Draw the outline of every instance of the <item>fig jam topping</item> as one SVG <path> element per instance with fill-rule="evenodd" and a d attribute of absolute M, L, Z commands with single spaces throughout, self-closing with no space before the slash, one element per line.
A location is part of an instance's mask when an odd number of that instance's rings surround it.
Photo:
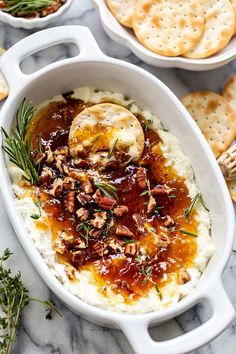
<path fill-rule="evenodd" d="M 173 274 L 181 274 L 181 281 L 185 282 L 188 276 L 183 270 L 191 265 L 196 254 L 196 238 L 178 230 L 183 230 L 196 235 L 197 225 L 194 211 L 186 218 L 184 213 L 191 203 L 183 177 L 178 176 L 172 167 L 167 167 L 165 158 L 160 148 L 161 139 L 152 129 L 145 129 L 145 147 L 141 160 L 135 164 L 131 162 L 125 166 L 119 165 L 118 160 L 102 169 L 84 156 L 79 158 L 71 156 L 68 147 L 68 134 L 73 118 L 87 106 L 83 101 L 67 98 L 67 102 L 57 102 L 51 103 L 38 112 L 32 124 L 33 140 L 36 146 L 40 135 L 45 156 L 41 163 L 41 183 L 36 193 L 47 216 L 46 220 L 36 222 L 40 225 L 44 222 L 51 228 L 53 235 L 53 245 L 58 261 L 74 267 L 79 270 L 86 269 L 92 271 L 100 289 L 105 289 L 106 285 L 110 285 L 115 293 L 121 293 L 128 303 L 148 294 L 149 289 L 155 287 L 158 293 Z M 142 123 L 142 118 L 138 117 Z"/>

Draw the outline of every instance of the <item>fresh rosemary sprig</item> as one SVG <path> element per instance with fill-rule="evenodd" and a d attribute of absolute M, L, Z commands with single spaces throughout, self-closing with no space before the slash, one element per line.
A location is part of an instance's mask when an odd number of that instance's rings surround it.
<path fill-rule="evenodd" d="M 184 211 L 184 216 L 187 220 L 188 219 L 196 203 L 199 201 L 205 209 L 205 210 L 209 212 L 209 210 L 206 206 L 204 201 L 200 193 L 198 193 L 192 200 L 190 206 L 186 209 Z"/>
<path fill-rule="evenodd" d="M 16 113 L 16 126 L 11 132 L 10 137 L 2 126 L 1 128 L 3 135 L 4 143 L 2 147 L 5 152 L 9 157 L 9 160 L 17 166 L 24 172 L 26 180 L 35 185 L 39 184 L 39 175 L 38 170 L 35 163 L 32 158 L 32 135 L 31 133 L 27 136 L 30 123 L 36 110 L 33 106 L 32 103 L 28 102 L 24 99 Z"/>
<path fill-rule="evenodd" d="M 179 233 L 180 232 L 189 236 L 198 237 L 198 235 L 194 233 L 187 231 L 183 229 L 179 229 Z"/>
<path fill-rule="evenodd" d="M 95 185 L 103 194 L 109 198 L 113 199 L 115 197 L 118 201 L 118 197 L 116 191 L 116 187 L 115 187 L 110 184 L 106 182 L 96 182 Z"/>
<path fill-rule="evenodd" d="M 38 208 L 38 214 L 35 214 L 31 215 L 31 219 L 32 218 L 36 220 L 38 219 L 42 216 L 41 207 L 41 203 L 39 198 L 37 196 L 36 199 L 34 201 L 35 206 Z"/>
<path fill-rule="evenodd" d="M 8 6 L 3 9 L 4 12 L 12 13 L 10 14 L 14 15 L 19 13 L 29 14 L 40 11 L 44 8 L 48 6 L 52 5 L 55 0 L 4 0 L 4 3 Z"/>
<path fill-rule="evenodd" d="M 110 158 L 113 154 L 115 150 L 116 146 L 118 142 L 118 137 L 113 143 L 110 150 L 108 154 L 108 158 Z"/>
<path fill-rule="evenodd" d="M 89 223 L 89 221 L 83 221 L 85 222 L 81 222 L 77 227 L 76 231 L 82 236 L 85 241 L 86 248 L 87 246 L 88 248 L 89 240 L 89 233 L 92 227 Z M 83 232 L 83 233 L 81 232 L 82 230 Z"/>
<path fill-rule="evenodd" d="M 28 290 L 24 287 L 20 272 L 13 276 L 10 269 L 5 268 L 4 264 L 13 253 L 7 248 L 4 252 L 0 259 L 0 307 L 2 314 L 0 317 L 0 354 L 10 354 L 12 346 L 16 339 L 16 331 L 19 327 L 20 323 L 20 316 L 22 311 L 31 301 L 35 301 L 47 306 L 47 310 L 52 310 L 56 312 L 61 315 L 50 301 L 42 301 L 34 298 L 30 298 Z"/>

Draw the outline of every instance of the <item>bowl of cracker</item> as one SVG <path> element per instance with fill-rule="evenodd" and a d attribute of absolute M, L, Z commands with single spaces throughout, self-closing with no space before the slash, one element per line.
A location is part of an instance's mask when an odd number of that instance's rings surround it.
<path fill-rule="evenodd" d="M 115 41 L 128 47 L 135 55 L 148 64 L 159 67 L 167 67 L 182 68 L 188 70 L 201 71 L 214 69 L 224 65 L 236 58 L 236 0 L 181 0 L 179 1 L 169 0 L 94 0 L 93 1 L 100 15 L 101 21 L 105 31 Z"/>

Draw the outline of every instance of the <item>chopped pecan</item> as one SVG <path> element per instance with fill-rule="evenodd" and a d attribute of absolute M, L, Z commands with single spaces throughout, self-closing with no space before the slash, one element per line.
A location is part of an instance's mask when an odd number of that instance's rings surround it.
<path fill-rule="evenodd" d="M 121 236 L 132 237 L 134 236 L 133 232 L 129 230 L 129 228 L 124 225 L 120 225 L 116 227 L 116 235 Z"/>
<path fill-rule="evenodd" d="M 47 155 L 43 153 L 40 153 L 36 154 L 36 155 L 34 159 L 34 163 L 37 165 L 41 163 L 44 159 L 46 156 Z"/>
<path fill-rule="evenodd" d="M 98 204 L 101 209 L 107 210 L 111 210 L 114 206 L 116 203 L 116 201 L 110 198 L 106 197 L 103 197 L 99 199 Z"/>
<path fill-rule="evenodd" d="M 65 177 L 65 179 L 63 181 L 63 186 L 65 190 L 74 190 L 75 188 L 75 180 L 73 178 L 69 177 Z"/>
<path fill-rule="evenodd" d="M 58 178 L 53 181 L 52 189 L 49 192 L 49 194 L 55 197 L 60 197 L 61 194 L 63 189 L 63 180 L 60 178 Z"/>
<path fill-rule="evenodd" d="M 144 233 L 145 231 L 145 229 L 143 219 L 141 215 L 136 213 L 137 214 L 133 214 L 132 217 L 137 227 L 137 229 L 139 232 Z"/>
<path fill-rule="evenodd" d="M 69 235 L 65 232 L 62 232 L 60 236 L 66 244 L 72 244 L 74 240 L 74 239 L 73 235 Z"/>
<path fill-rule="evenodd" d="M 161 231 L 161 232 L 158 233 L 157 238 L 157 243 L 156 243 L 158 247 L 160 247 L 167 248 L 170 243 L 170 239 L 167 234 Z"/>
<path fill-rule="evenodd" d="M 77 263 L 80 265 L 82 265 L 84 263 L 85 259 L 85 254 L 83 250 L 80 250 L 72 252 L 71 257 L 72 262 Z"/>
<path fill-rule="evenodd" d="M 102 197 L 102 194 L 100 190 L 98 188 L 95 193 L 94 193 L 92 197 L 97 204 Z"/>
<path fill-rule="evenodd" d="M 75 158 L 81 156 L 81 153 L 83 153 L 84 149 L 82 145 L 81 144 L 77 144 L 76 146 L 70 149 L 70 152 L 71 156 Z"/>
<path fill-rule="evenodd" d="M 98 212 L 94 213 L 94 215 L 95 218 L 91 220 L 90 219 L 90 224 L 94 227 L 100 229 L 104 226 L 107 217 L 106 212 Z"/>
<path fill-rule="evenodd" d="M 116 252 L 122 253 L 123 249 L 122 247 L 123 241 L 122 241 L 118 239 L 111 239 L 111 241 L 110 239 L 108 243 L 109 247 L 110 247 Z"/>
<path fill-rule="evenodd" d="M 137 176 L 137 180 L 139 187 L 143 189 L 147 188 L 147 174 L 145 168 L 141 167 L 139 168 L 138 168 L 136 176 Z"/>
<path fill-rule="evenodd" d="M 89 216 L 89 212 L 88 210 L 84 208 L 81 208 L 77 210 L 76 213 L 78 217 L 81 221 L 85 221 L 88 220 Z"/>
<path fill-rule="evenodd" d="M 69 174 L 69 170 L 66 158 L 64 157 L 66 156 L 60 155 L 56 155 L 55 157 L 56 165 L 57 169 L 61 172 L 64 173 Z"/>
<path fill-rule="evenodd" d="M 47 167 L 44 167 L 41 173 L 41 183 L 44 185 L 49 185 L 51 182 L 53 175 L 51 169 Z"/>
<path fill-rule="evenodd" d="M 83 205 L 87 204 L 88 202 L 92 200 L 92 197 L 89 195 L 83 192 L 79 193 L 78 192 L 77 198 L 80 204 Z"/>
<path fill-rule="evenodd" d="M 153 212 L 156 207 L 157 204 L 155 199 L 152 195 L 151 197 L 150 195 L 147 208 L 147 213 L 150 214 Z"/>
<path fill-rule="evenodd" d="M 187 270 L 183 268 L 182 267 L 179 271 L 178 276 L 178 283 L 181 285 L 185 284 L 191 280 L 191 277 Z"/>
<path fill-rule="evenodd" d="M 76 279 L 75 274 L 75 268 L 69 264 L 66 264 L 65 267 L 65 272 L 69 280 L 74 280 Z"/>
<path fill-rule="evenodd" d="M 52 163 L 54 159 L 52 151 L 50 146 L 48 145 L 46 145 L 45 148 L 46 160 L 48 163 Z"/>
<path fill-rule="evenodd" d="M 111 171 L 115 171 L 118 167 L 118 163 L 115 161 L 110 161 L 106 163 L 105 169 Z"/>
<path fill-rule="evenodd" d="M 68 156 L 69 152 L 69 150 L 67 146 L 62 146 L 64 147 L 59 147 L 52 153 L 55 155 L 61 155 Z"/>
<path fill-rule="evenodd" d="M 118 206 L 114 209 L 114 213 L 117 217 L 121 217 L 127 213 L 128 213 L 128 207 L 124 205 L 120 205 Z"/>
<path fill-rule="evenodd" d="M 78 181 L 83 182 L 87 180 L 87 177 L 85 173 L 74 170 L 71 170 L 68 175 L 70 175 L 68 176 Z"/>
<path fill-rule="evenodd" d="M 99 241 L 97 241 L 93 246 L 94 249 L 98 255 L 102 257 L 104 255 L 105 245 Z"/>
<path fill-rule="evenodd" d="M 135 256 L 139 251 L 140 247 L 140 243 L 138 242 L 133 242 L 135 243 L 126 244 L 125 247 L 125 253 L 126 255 Z"/>
<path fill-rule="evenodd" d="M 82 182 L 82 186 L 81 186 L 83 191 L 87 194 L 89 194 L 93 192 L 93 190 L 91 182 L 89 180 L 85 180 L 87 181 Z"/>
<path fill-rule="evenodd" d="M 57 237 L 57 238 L 53 245 L 53 249 L 54 249 L 56 253 L 63 254 L 67 251 L 67 249 L 66 245 L 61 237 Z"/>
<path fill-rule="evenodd" d="M 74 212 L 75 204 L 75 192 L 73 191 L 69 191 L 66 196 L 65 202 L 67 209 L 70 213 L 73 213 Z"/>
<path fill-rule="evenodd" d="M 166 215 L 166 219 L 164 223 L 164 226 L 169 227 L 171 227 L 175 225 L 175 223 L 173 219 L 168 215 Z"/>
<path fill-rule="evenodd" d="M 151 191 L 152 195 L 157 196 L 169 195 L 172 191 L 173 193 L 173 189 L 168 186 L 164 184 L 165 185 L 158 185 L 154 187 Z"/>
<path fill-rule="evenodd" d="M 86 169 L 90 168 L 91 164 L 90 161 L 83 159 L 79 158 L 76 158 L 72 161 L 74 161 L 74 166 L 77 168 L 82 168 Z"/>
<path fill-rule="evenodd" d="M 74 249 L 85 249 L 86 247 L 86 245 L 84 241 L 80 239 L 77 239 L 73 246 L 74 246 Z"/>
<path fill-rule="evenodd" d="M 102 234 L 103 233 L 103 229 L 100 229 L 92 228 L 89 233 L 89 235 L 95 238 L 99 238 Z"/>

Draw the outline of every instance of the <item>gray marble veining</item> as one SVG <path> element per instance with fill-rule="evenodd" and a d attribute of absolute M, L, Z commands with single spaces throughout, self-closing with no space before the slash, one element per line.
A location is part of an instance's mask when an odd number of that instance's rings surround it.
<path fill-rule="evenodd" d="M 51 298 L 56 304 L 63 316 L 54 315 L 51 321 L 45 319 L 44 308 L 38 304 L 30 304 L 23 313 L 21 326 L 19 330 L 17 341 L 13 351 L 14 354 L 48 354 L 52 353 L 65 354 L 134 354 L 126 338 L 120 331 L 103 328 L 88 322 L 77 316 L 65 307 L 49 290 L 32 266 L 13 232 L 12 228 L 0 201 L 0 221 L 1 225 L 0 238 L 0 253 L 8 246 L 14 253 L 9 265 L 15 270 L 20 270 L 24 278 L 26 286 L 30 289 L 32 296 L 44 299 Z M 52 25 L 84 25 L 90 28 L 102 50 L 108 55 L 131 62 L 151 72 L 164 82 L 180 97 L 187 92 L 194 90 L 212 89 L 219 93 L 227 78 L 236 71 L 236 60 L 223 68 L 209 72 L 197 73 L 174 69 L 161 69 L 151 67 L 143 63 L 126 48 L 115 43 L 107 36 L 101 26 L 99 18 L 90 0 L 74 0 L 72 7 L 59 21 Z M 203 303 L 177 318 L 151 330 L 152 336 L 156 339 L 164 339 L 174 337 L 190 330 L 206 320 L 209 314 L 209 310 Z M 195 354 L 234 354 L 236 350 L 236 320 L 218 338 L 194 353 Z M 61 45 L 38 54 L 24 62 L 23 69 L 27 72 L 31 72 L 52 62 L 73 55 L 73 48 Z M 0 46 L 7 48 L 34 31 L 16 29 L 0 22 Z M 224 274 L 224 281 L 226 289 L 234 305 L 236 306 L 236 254 L 232 254 L 230 262 Z"/>

